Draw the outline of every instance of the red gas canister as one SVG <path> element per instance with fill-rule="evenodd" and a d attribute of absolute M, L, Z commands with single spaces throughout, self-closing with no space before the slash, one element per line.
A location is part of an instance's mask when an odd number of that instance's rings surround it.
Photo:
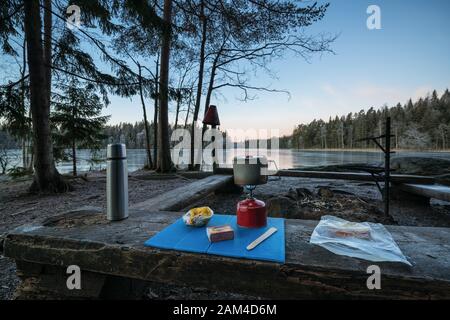
<path fill-rule="evenodd" d="M 260 200 L 252 198 L 248 198 L 237 203 L 237 224 L 242 227 L 253 228 L 257 228 L 266 226 L 267 222 L 267 213 L 266 206 L 264 202 Z"/>

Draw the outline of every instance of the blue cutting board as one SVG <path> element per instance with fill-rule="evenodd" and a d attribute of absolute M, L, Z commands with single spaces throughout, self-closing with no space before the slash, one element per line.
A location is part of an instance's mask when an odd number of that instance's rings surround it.
<path fill-rule="evenodd" d="M 158 248 L 225 256 L 229 257 L 268 261 L 283 263 L 285 262 L 285 242 L 284 219 L 280 218 L 268 218 L 268 226 L 261 228 L 242 228 L 237 225 L 236 216 L 215 214 L 207 226 L 214 226 L 226 224 L 231 225 L 235 233 L 235 239 L 213 243 L 209 242 L 206 233 L 206 227 L 199 228 L 186 226 L 181 218 L 176 221 L 146 241 L 144 245 Z M 278 231 L 259 245 L 255 249 L 248 251 L 245 247 L 271 227 L 276 227 Z"/>

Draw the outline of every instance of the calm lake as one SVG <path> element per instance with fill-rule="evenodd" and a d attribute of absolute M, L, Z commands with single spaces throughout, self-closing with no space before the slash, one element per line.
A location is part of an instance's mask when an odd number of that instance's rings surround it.
<path fill-rule="evenodd" d="M 288 149 L 280 149 L 278 155 L 265 154 L 265 150 L 259 154 L 265 155 L 271 160 L 275 160 L 279 169 L 286 169 L 330 165 L 353 163 L 375 163 L 383 161 L 383 155 L 381 152 L 369 151 L 319 151 Z M 89 150 L 78 150 L 78 171 L 84 171 L 106 169 L 106 150 L 101 150 L 97 156 L 104 161 L 97 163 L 90 162 L 91 154 Z M 129 171 L 134 171 L 143 167 L 146 159 L 146 153 L 144 149 L 129 149 L 127 152 L 128 165 Z M 413 152 L 401 151 L 392 156 L 413 156 L 430 157 L 450 159 L 450 152 Z M 232 160 L 234 156 L 248 154 L 253 155 L 257 155 L 256 150 L 237 149 L 226 153 L 225 162 L 225 166 L 232 167 Z M 21 166 L 21 150 L 10 150 L 9 154 L 11 161 L 9 168 L 16 165 Z M 72 171 L 72 163 L 68 161 L 58 163 L 57 168 L 62 173 L 67 173 Z M 274 169 L 272 163 L 269 168 Z M 208 171 L 208 166 L 203 168 Z"/>

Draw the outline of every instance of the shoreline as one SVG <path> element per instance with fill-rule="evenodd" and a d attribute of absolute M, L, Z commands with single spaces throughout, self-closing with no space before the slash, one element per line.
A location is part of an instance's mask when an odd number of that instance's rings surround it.
<path fill-rule="evenodd" d="M 383 155 L 382 151 L 374 148 L 352 149 L 339 149 L 335 148 L 323 149 L 312 148 L 308 149 L 282 148 L 277 150 L 280 162 L 276 165 L 281 169 L 293 169 L 315 167 L 324 167 L 331 166 L 367 163 L 378 163 Z M 427 150 L 393 149 L 394 153 L 391 159 L 406 157 L 426 158 L 433 159 L 440 158 L 450 160 L 450 149 L 444 150 Z M 128 149 L 129 154 L 128 159 L 128 169 L 129 173 L 135 172 L 143 169 L 146 156 L 145 149 Z M 100 172 L 106 169 L 106 159 L 94 164 L 89 163 L 86 159 L 90 154 L 79 156 L 78 160 L 78 172 L 82 174 L 96 172 Z M 70 174 L 72 169 L 72 163 L 69 161 L 56 162 L 56 167 L 61 174 Z M 16 167 L 21 167 L 20 155 L 7 165 L 7 170 Z M 250 153 L 255 153 L 257 149 L 241 148 L 229 150 L 231 152 L 235 150 L 245 150 Z M 0 183 L 9 180 L 0 173 Z M 89 152 L 89 149 L 79 149 L 77 153 Z M 225 162 L 223 167 L 231 167 L 231 162 Z M 13 153 L 19 153 L 20 149 L 9 149 Z M 267 150 L 271 149 L 258 149 L 263 154 Z M 229 153 L 227 153 L 227 161 L 230 161 Z M 237 151 L 238 154 L 243 151 Z"/>
<path fill-rule="evenodd" d="M 281 148 L 278 150 L 291 150 L 296 151 L 325 152 L 370 152 L 379 153 L 383 152 L 380 149 L 376 148 L 363 148 L 357 149 L 343 148 L 345 149 L 337 148 L 320 149 L 316 148 L 307 149 L 287 148 Z M 440 150 L 436 150 L 428 149 L 424 150 L 404 149 L 392 149 L 392 151 L 402 153 L 450 153 L 450 149 Z"/>
<path fill-rule="evenodd" d="M 318 151 L 327 152 L 332 151 L 355 152 L 382 152 L 377 148 L 329 148 L 325 149 L 319 148 L 307 148 L 303 149 L 293 148 L 279 148 L 279 150 L 307 151 Z M 399 148 L 397 149 L 393 148 L 390 150 L 397 152 L 404 152 L 427 153 L 450 153 L 450 149 L 437 150 L 435 149 L 409 149 Z M 21 151 L 21 148 L 12 148 L 10 149 L 4 149 L 7 151 Z M 127 150 L 141 150 L 145 151 L 145 148 L 127 148 Z M 244 150 L 249 149 L 247 150 L 252 150 L 255 148 L 231 148 L 233 149 Z M 90 151 L 90 149 L 77 149 L 77 151 Z M 99 149 L 102 150 L 106 150 L 106 147 Z M 266 148 L 260 148 L 263 149 L 268 149 Z"/>

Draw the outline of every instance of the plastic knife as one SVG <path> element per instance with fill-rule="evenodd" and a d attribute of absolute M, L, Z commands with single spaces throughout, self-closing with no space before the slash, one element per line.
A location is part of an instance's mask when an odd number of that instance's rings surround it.
<path fill-rule="evenodd" d="M 272 227 L 269 229 L 263 234 L 251 243 L 246 247 L 247 250 L 251 250 L 253 249 L 261 243 L 268 238 L 278 230 L 274 227 Z"/>

